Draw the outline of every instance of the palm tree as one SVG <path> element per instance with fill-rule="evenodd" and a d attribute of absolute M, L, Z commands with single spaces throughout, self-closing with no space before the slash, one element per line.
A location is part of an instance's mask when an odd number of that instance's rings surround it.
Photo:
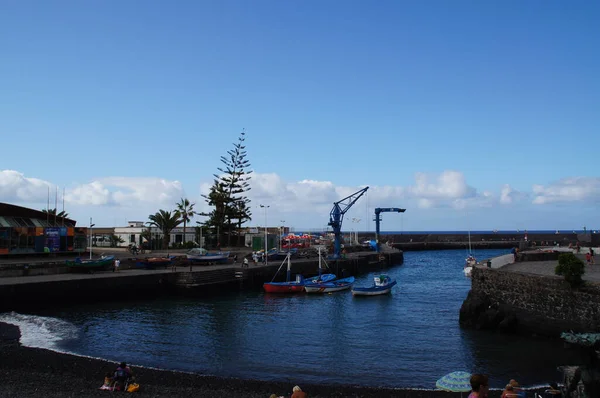
<path fill-rule="evenodd" d="M 41 209 L 42 213 L 46 214 L 49 221 L 50 217 L 54 217 L 55 221 L 57 219 L 55 218 L 60 218 L 64 225 L 64 221 L 68 216 L 68 212 L 67 214 L 64 210 L 62 211 L 57 214 L 57 210 L 58 209 L 54 208 L 52 209 Z"/>
<path fill-rule="evenodd" d="M 160 229 L 163 234 L 163 239 L 166 248 L 168 248 L 169 242 L 169 235 L 171 231 L 181 223 L 180 215 L 178 211 L 170 212 L 172 211 L 166 211 L 161 209 L 161 210 L 153 215 L 149 215 L 150 222 L 148 224 L 155 226 Z"/>
<path fill-rule="evenodd" d="M 181 198 L 181 201 L 177 205 L 177 212 L 179 213 L 180 217 L 183 222 L 183 243 L 185 246 L 186 240 L 186 227 L 187 223 L 191 221 L 191 220 L 197 213 L 193 210 L 195 203 L 191 203 L 187 198 Z"/>

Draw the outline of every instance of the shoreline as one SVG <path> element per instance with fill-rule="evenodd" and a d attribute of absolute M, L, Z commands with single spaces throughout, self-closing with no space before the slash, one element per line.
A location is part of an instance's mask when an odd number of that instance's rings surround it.
<path fill-rule="evenodd" d="M 15 382 L 5 384 L 0 392 L 0 397 L 40 397 L 53 398 L 91 396 L 105 397 L 113 392 L 99 390 L 105 373 L 115 371 L 116 363 L 100 359 L 57 352 L 46 349 L 22 346 L 19 342 L 21 333 L 18 326 L 0 322 L 0 373 L 4 380 Z M 231 397 L 266 398 L 272 394 L 288 397 L 294 385 L 299 385 L 311 398 L 330 397 L 389 397 L 428 398 L 461 397 L 460 393 L 451 393 L 438 390 L 430 390 L 403 388 L 381 388 L 346 385 L 323 385 L 304 383 L 300 380 L 289 382 L 277 382 L 228 378 L 130 365 L 141 388 L 135 395 L 151 397 Z M 488 398 L 498 398 L 501 394 L 501 390 L 491 390 Z M 543 388 L 527 390 L 540 392 Z"/>

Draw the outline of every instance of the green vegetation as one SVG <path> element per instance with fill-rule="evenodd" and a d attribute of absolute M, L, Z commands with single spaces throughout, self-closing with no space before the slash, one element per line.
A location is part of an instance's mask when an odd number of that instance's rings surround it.
<path fill-rule="evenodd" d="M 120 244 L 125 242 L 121 237 L 114 234 L 113 234 L 109 237 L 110 241 L 110 247 L 116 247 Z"/>
<path fill-rule="evenodd" d="M 169 245 L 170 232 L 182 222 L 180 215 L 178 211 L 170 212 L 172 211 L 166 211 L 161 209 L 153 215 L 149 215 L 149 225 L 154 226 L 160 229 L 163 235 L 164 246 L 166 249 Z"/>
<path fill-rule="evenodd" d="M 62 211 L 57 214 L 57 209 L 55 208 L 51 209 L 42 209 L 41 212 L 47 214 L 52 217 L 63 218 L 68 218 L 69 214 L 64 211 Z"/>
<path fill-rule="evenodd" d="M 193 210 L 195 203 L 191 203 L 187 198 L 181 198 L 181 201 L 177 205 L 177 213 L 179 213 L 180 218 L 183 223 L 183 242 L 184 246 L 186 242 L 186 226 L 197 213 Z"/>
<path fill-rule="evenodd" d="M 582 276 L 585 272 L 584 263 L 572 253 L 564 253 L 559 255 L 559 263 L 555 269 L 555 274 L 564 276 L 565 280 L 572 286 L 570 287 L 576 287 L 582 284 Z"/>
<path fill-rule="evenodd" d="M 209 218 L 203 225 L 215 229 L 218 244 L 223 234 L 227 236 L 227 246 L 231 245 L 231 239 L 234 234 L 238 236 L 238 245 L 242 225 L 251 219 L 250 201 L 244 194 L 250 190 L 249 182 L 251 178 L 250 163 L 246 158 L 247 154 L 244 143 L 245 139 L 245 131 L 242 131 L 237 143 L 232 144 L 234 149 L 227 151 L 227 156 L 221 156 L 221 161 L 225 166 L 217 168 L 221 174 L 214 174 L 215 179 L 208 195 L 203 195 L 208 205 L 214 208 L 211 212 L 199 214 Z"/>

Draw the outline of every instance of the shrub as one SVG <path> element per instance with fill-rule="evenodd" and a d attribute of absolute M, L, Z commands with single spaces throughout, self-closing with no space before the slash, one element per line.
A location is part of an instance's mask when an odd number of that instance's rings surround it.
<path fill-rule="evenodd" d="M 565 280 L 573 287 L 579 286 L 582 282 L 582 276 L 585 272 L 584 263 L 572 253 L 565 253 L 559 255 L 558 264 L 555 269 L 555 274 L 564 276 Z"/>

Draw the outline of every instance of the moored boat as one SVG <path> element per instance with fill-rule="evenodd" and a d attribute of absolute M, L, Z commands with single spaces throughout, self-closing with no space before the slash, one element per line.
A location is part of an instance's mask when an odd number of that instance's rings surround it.
<path fill-rule="evenodd" d="M 83 271 L 92 272 L 98 270 L 102 270 L 110 268 L 113 264 L 114 260 L 113 254 L 108 256 L 102 256 L 96 259 L 82 259 L 78 257 L 74 260 L 66 260 L 66 265 L 70 270 L 75 271 Z"/>
<path fill-rule="evenodd" d="M 220 252 L 212 253 L 203 248 L 194 248 L 186 253 L 186 258 L 190 261 L 197 263 L 223 263 L 228 261 L 229 256 L 230 252 Z"/>
<path fill-rule="evenodd" d="M 301 275 L 297 275 L 295 280 L 290 280 L 291 270 L 291 255 L 289 252 L 275 274 L 272 281 L 264 283 L 263 286 L 264 290 L 268 293 L 296 293 L 303 292 L 306 284 L 309 283 L 315 282 L 319 280 L 324 282 L 334 280 L 337 276 L 333 274 L 325 274 L 306 279 Z M 284 264 L 287 264 L 286 282 L 274 282 L 275 278 Z"/>
<path fill-rule="evenodd" d="M 175 257 L 173 256 L 163 257 L 151 257 L 136 259 L 136 267 L 138 268 L 151 269 L 159 267 L 166 267 L 172 264 L 172 262 Z"/>
<path fill-rule="evenodd" d="M 374 277 L 374 284 L 369 287 L 356 287 L 352 288 L 352 294 L 356 296 L 368 296 L 381 295 L 389 293 L 393 287 L 397 284 L 396 280 L 391 279 L 388 275 L 383 274 L 378 276 Z"/>
<path fill-rule="evenodd" d="M 477 264 L 477 261 L 474 256 L 470 255 L 465 259 L 465 264 L 463 270 L 465 276 L 470 277 L 472 272 L 473 267 Z"/>
<path fill-rule="evenodd" d="M 317 281 L 306 283 L 304 288 L 307 293 L 329 293 L 344 290 L 350 289 L 353 285 L 355 281 L 354 277 L 345 278 L 326 282 L 320 281 L 322 282 Z"/>

